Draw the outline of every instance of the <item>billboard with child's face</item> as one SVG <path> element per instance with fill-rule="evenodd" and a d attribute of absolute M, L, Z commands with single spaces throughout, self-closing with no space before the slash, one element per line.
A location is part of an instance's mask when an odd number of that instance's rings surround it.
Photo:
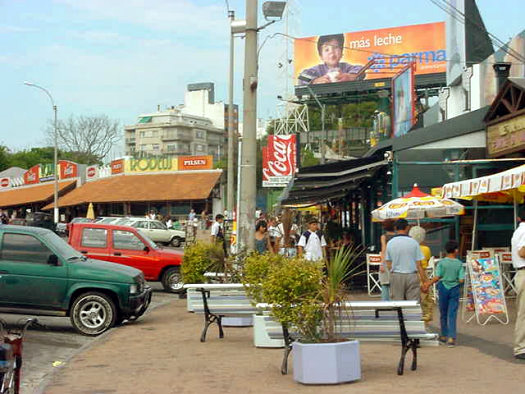
<path fill-rule="evenodd" d="M 296 85 L 333 83 L 364 79 L 392 78 L 411 62 L 415 63 L 415 74 L 423 74 L 442 73 L 446 72 L 446 51 L 445 26 L 444 22 L 424 24 L 331 35 L 318 36 L 296 39 L 294 45 L 294 76 Z"/>

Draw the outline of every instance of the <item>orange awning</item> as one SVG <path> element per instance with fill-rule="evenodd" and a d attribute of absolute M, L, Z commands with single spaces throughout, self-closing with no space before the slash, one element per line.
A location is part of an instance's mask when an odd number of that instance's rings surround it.
<path fill-rule="evenodd" d="M 4 208 L 29 204 L 41 202 L 45 202 L 52 199 L 54 194 L 54 181 L 44 183 L 13 188 L 0 191 L 0 207 Z M 76 180 L 69 180 L 67 181 L 59 181 L 59 194 L 72 188 L 72 185 L 76 184 Z"/>
<path fill-rule="evenodd" d="M 198 171 L 182 173 L 135 175 L 125 175 L 113 176 L 89 182 L 60 198 L 59 207 L 73 206 L 94 203 L 132 202 L 199 200 L 208 198 L 223 172 L 221 170 L 203 172 Z M 44 210 L 53 208 L 53 203 L 46 205 Z"/>

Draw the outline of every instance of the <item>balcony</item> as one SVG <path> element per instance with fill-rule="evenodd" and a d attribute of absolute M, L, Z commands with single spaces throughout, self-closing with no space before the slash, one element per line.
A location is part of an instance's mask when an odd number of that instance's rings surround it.
<path fill-rule="evenodd" d="M 127 137 L 129 138 L 125 138 L 125 143 L 128 144 L 135 144 L 136 140 L 135 137 Z"/>

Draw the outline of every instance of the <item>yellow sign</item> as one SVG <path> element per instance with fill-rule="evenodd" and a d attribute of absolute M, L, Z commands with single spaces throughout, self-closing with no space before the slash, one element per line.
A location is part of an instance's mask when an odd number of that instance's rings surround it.
<path fill-rule="evenodd" d="M 496 157 L 515 152 L 525 149 L 525 116 L 521 116 L 493 125 L 487 127 L 487 149 L 490 157 Z"/>
<path fill-rule="evenodd" d="M 173 157 L 158 156 L 160 157 L 140 158 L 136 158 L 126 159 L 125 166 L 125 172 L 128 173 L 159 172 L 166 171 L 176 171 L 178 168 L 178 159 Z"/>

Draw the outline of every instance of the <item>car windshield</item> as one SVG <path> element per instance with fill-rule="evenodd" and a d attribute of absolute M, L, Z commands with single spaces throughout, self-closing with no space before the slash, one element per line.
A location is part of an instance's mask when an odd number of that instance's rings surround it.
<path fill-rule="evenodd" d="M 56 250 L 57 254 L 58 255 L 68 260 L 81 259 L 86 259 L 81 253 L 77 251 L 72 247 L 63 239 L 54 233 L 52 232 L 46 232 L 44 237 L 50 246 L 52 244 L 52 248 Z"/>
<path fill-rule="evenodd" d="M 137 229 L 137 230 L 143 238 L 145 243 L 153 249 L 159 249 L 159 246 L 145 234 L 146 233 L 140 230 L 142 229 Z"/>

